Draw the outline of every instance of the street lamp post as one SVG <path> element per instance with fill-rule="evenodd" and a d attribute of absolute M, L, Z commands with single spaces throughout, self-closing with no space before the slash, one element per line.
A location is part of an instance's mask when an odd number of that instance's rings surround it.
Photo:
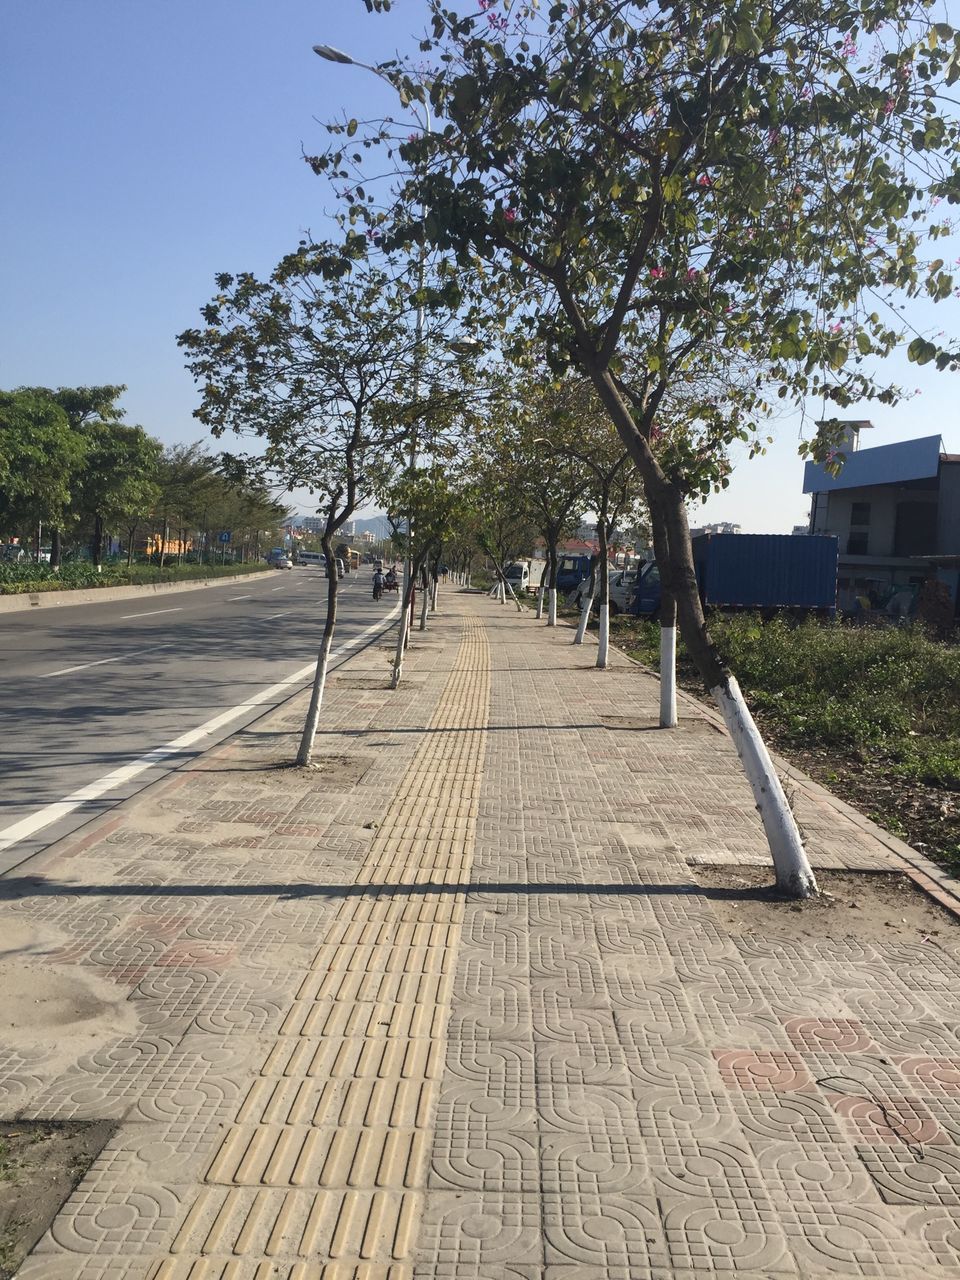
<path fill-rule="evenodd" d="M 391 687 L 395 688 L 399 685 L 413 608 L 413 576 L 412 517 L 408 511 L 407 520 L 407 554 L 404 561 L 402 604 L 399 629 Z M 423 292 L 425 276 L 425 240 L 421 231 L 415 328 L 415 348 L 413 390 L 415 402 L 419 394 L 420 366 L 424 333 L 424 319 Z M 341 65 L 357 66 L 370 72 L 394 87 L 389 77 L 377 66 L 359 61 L 341 50 L 325 44 L 313 45 L 313 51 L 324 60 Z M 427 98 L 424 94 L 423 116 L 412 103 L 411 110 L 424 133 L 428 135 L 432 132 L 432 122 Z M 410 441 L 408 467 L 412 484 L 416 472 L 417 438 L 416 420 L 414 420 Z"/>

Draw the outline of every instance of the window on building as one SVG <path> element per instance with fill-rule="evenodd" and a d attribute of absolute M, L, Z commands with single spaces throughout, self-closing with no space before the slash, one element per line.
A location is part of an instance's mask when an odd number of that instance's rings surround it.
<path fill-rule="evenodd" d="M 867 531 L 852 531 L 848 534 L 847 545 L 847 554 L 852 555 L 864 555 L 868 554 L 868 540 L 869 536 Z"/>
<path fill-rule="evenodd" d="M 853 502 L 851 508 L 850 525 L 860 527 L 869 526 L 870 522 L 871 506 L 870 502 Z"/>
<path fill-rule="evenodd" d="M 936 502 L 906 501 L 897 504 L 894 540 L 894 556 L 930 555 L 937 551 L 937 507 Z"/>

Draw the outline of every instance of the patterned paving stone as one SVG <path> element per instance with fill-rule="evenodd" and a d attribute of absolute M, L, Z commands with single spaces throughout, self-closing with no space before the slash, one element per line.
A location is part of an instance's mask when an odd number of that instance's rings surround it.
<path fill-rule="evenodd" d="M 848 1205 L 819 1202 L 814 1204 L 790 1204 L 783 1207 L 780 1222 L 788 1237 L 801 1274 L 824 1272 L 850 1276 L 889 1276 L 896 1280 L 915 1276 L 918 1270 L 934 1267 L 934 1256 L 919 1237 L 908 1230 L 907 1211 L 885 1206 Z"/>
<path fill-rule="evenodd" d="M 576 1196 L 558 1195 L 546 1190 L 543 1199 L 543 1216 L 546 1262 L 553 1266 L 573 1264 L 578 1267 L 598 1267 L 603 1274 L 612 1269 L 629 1268 L 630 1273 L 642 1278 L 653 1276 L 662 1269 L 668 1257 L 654 1197 L 635 1191 L 615 1194 L 604 1192 L 601 1196 L 582 1186 Z"/>
<path fill-rule="evenodd" d="M 905 1149 L 857 1148 L 860 1156 L 877 1189 L 887 1204 L 920 1204 L 941 1205 L 954 1207 L 960 1204 L 960 1150 L 945 1145 Z"/>
<path fill-rule="evenodd" d="M 55 889 L 39 876 L 0 896 L 0 911 L 57 931 L 60 959 L 128 989 L 142 1030 L 81 1056 L 68 1071 L 42 1057 L 0 1052 L 0 1094 L 45 1116 L 115 1116 L 123 1122 L 22 1274 L 28 1280 L 601 1280 L 706 1280 L 710 1277 L 960 1277 L 960 980 L 960 949 L 947 941 L 860 943 L 853 930 L 804 943 L 727 931 L 689 864 L 766 863 L 763 837 L 728 738 L 685 706 L 677 734 L 640 732 L 625 722 L 656 722 L 657 683 L 615 657 L 616 672 L 595 672 L 590 650 L 480 598 L 451 596 L 427 646 L 411 649 L 409 680 L 396 696 L 370 692 L 385 656 L 374 649 L 329 688 L 324 724 L 365 767 L 343 789 L 257 772 L 267 738 L 242 733 L 228 745 L 230 769 L 198 767 L 125 809 L 119 821 L 72 858 Z M 816 861 L 842 867 L 896 866 L 895 854 L 802 786 L 796 802 Z M 287 706 L 259 726 L 294 737 L 302 712 Z"/>
<path fill-rule="evenodd" d="M 543 1260 L 543 1241 L 541 1231 L 541 1209 L 539 1197 L 497 1193 L 476 1193 L 432 1190 L 427 1196 L 420 1227 L 418 1260 L 429 1260 L 458 1268 L 457 1274 L 485 1266 L 504 1264 L 541 1265 Z"/>
<path fill-rule="evenodd" d="M 687 1198 L 674 1197 L 660 1200 L 659 1205 L 670 1264 L 680 1274 L 740 1274 L 742 1270 L 754 1270 L 774 1276 L 799 1274 L 783 1227 L 780 1207 L 761 1199 L 738 1202 L 708 1199 L 703 1197 Z"/>

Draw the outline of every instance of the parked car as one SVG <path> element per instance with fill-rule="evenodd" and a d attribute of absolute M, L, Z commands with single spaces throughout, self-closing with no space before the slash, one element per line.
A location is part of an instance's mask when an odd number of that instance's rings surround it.
<path fill-rule="evenodd" d="M 270 563 L 277 569 L 283 569 L 292 570 L 293 566 L 293 563 L 289 556 L 283 555 L 273 558 Z"/>
<path fill-rule="evenodd" d="M 611 568 L 608 572 L 608 588 L 609 608 L 611 616 L 629 610 L 634 594 L 638 573 L 636 566 L 626 569 Z M 583 602 L 583 594 L 589 587 L 589 576 L 568 594 L 568 603 L 580 608 Z M 595 596 L 593 608 L 595 612 L 599 612 L 600 605 L 598 596 Z"/>

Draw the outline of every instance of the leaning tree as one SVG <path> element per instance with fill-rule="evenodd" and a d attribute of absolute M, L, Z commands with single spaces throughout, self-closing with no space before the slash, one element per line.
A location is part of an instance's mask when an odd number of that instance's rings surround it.
<path fill-rule="evenodd" d="M 746 394 L 705 405 L 710 449 L 721 454 L 763 407 L 764 386 L 799 404 L 812 395 L 840 408 L 868 395 L 895 400 L 874 358 L 891 352 L 904 337 L 895 295 L 952 296 L 952 280 L 928 244 L 947 229 L 932 205 L 959 200 L 958 125 L 943 90 L 960 76 L 960 35 L 933 18 L 934 0 L 786 0 L 782 3 L 670 0 L 654 5 L 595 0 L 539 5 L 490 0 L 468 17 L 428 0 L 433 32 L 420 48 L 438 69 L 429 77 L 400 63 L 384 65 L 404 97 L 429 96 L 438 123 L 434 133 L 397 143 L 395 202 L 383 211 L 355 201 L 355 216 L 379 220 L 386 245 L 425 238 L 457 260 L 465 286 L 463 302 L 514 322 L 546 347 L 556 368 L 572 364 L 590 380 L 643 478 L 662 578 L 691 656 L 723 712 L 752 785 L 782 890 L 801 897 L 816 891 L 815 880 L 777 774 L 734 679 L 711 640 L 699 600 L 685 509 L 687 487 L 712 460 L 695 449 L 672 475 L 663 469 L 655 448 L 662 402 L 705 359 L 732 350 L 755 361 L 758 386 Z M 312 161 L 316 171 L 349 171 L 352 152 L 338 144 Z M 837 446 L 838 430 L 829 428 L 807 446 L 821 459 Z M 938 354 L 918 336 L 908 347 L 914 359 Z"/>
<path fill-rule="evenodd" d="M 268 280 L 224 274 L 217 278 L 218 295 L 203 309 L 204 326 L 180 335 L 189 367 L 202 387 L 202 404 L 195 414 L 218 438 L 229 430 L 256 439 L 256 450 L 226 460 L 233 478 L 264 477 L 286 490 L 305 489 L 315 495 L 323 524 L 320 536 L 327 570 L 327 609 L 312 693 L 297 758 L 302 766 L 311 761 L 337 616 L 338 577 L 335 566 L 334 536 L 382 481 L 382 469 L 399 466 L 398 455 L 422 409 L 411 388 L 430 371 L 424 367 L 422 333 L 416 325 L 416 301 L 404 271 L 359 265 L 351 272 L 339 272 L 325 245 L 307 245 L 283 259 Z"/>

